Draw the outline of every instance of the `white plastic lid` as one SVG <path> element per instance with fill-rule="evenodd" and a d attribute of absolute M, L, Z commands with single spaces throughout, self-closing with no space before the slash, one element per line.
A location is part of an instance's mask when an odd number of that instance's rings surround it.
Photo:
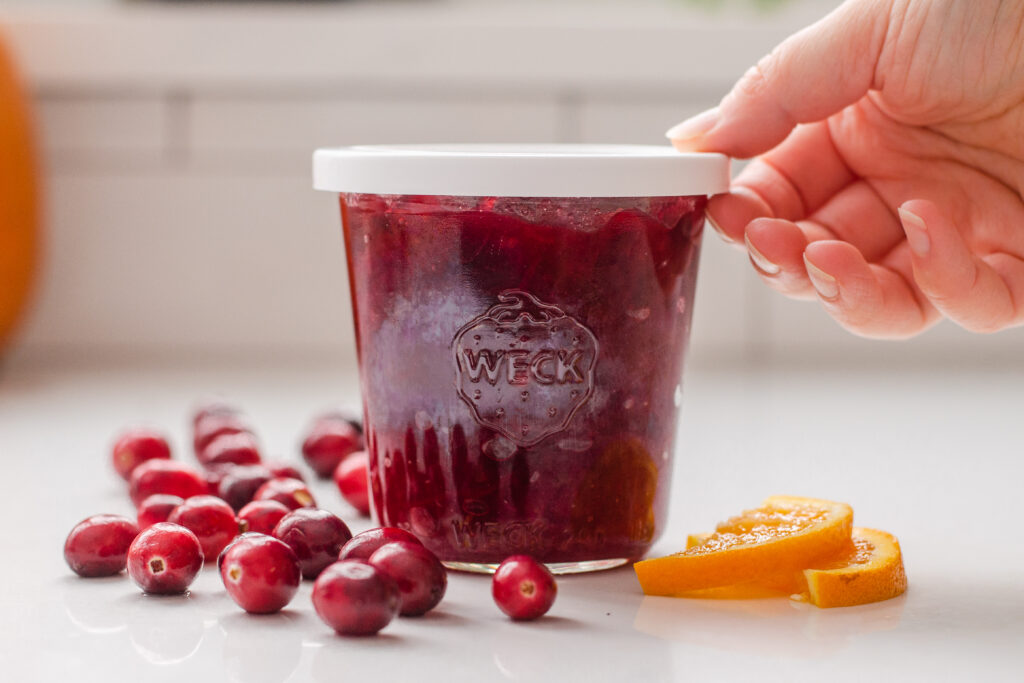
<path fill-rule="evenodd" d="M 347 193 L 527 197 L 642 197 L 710 195 L 728 191 L 730 171 L 729 159 L 721 154 L 680 153 L 668 146 L 547 144 L 433 144 L 429 145 L 378 145 L 318 149 L 313 156 L 314 189 Z"/>

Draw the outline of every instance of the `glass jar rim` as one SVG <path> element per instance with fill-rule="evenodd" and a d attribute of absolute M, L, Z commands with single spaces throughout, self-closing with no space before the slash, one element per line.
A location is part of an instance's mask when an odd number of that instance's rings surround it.
<path fill-rule="evenodd" d="M 365 145 L 317 149 L 313 156 L 313 183 L 315 189 L 346 193 L 526 197 L 636 197 L 712 195 L 728 191 L 731 165 L 727 156 L 710 153 L 680 153 L 669 146 L 641 145 L 546 144 L 410 144 L 406 145 Z"/>

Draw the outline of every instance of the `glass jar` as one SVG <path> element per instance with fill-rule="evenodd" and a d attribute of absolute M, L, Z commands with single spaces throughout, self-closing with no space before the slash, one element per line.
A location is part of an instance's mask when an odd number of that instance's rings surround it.
<path fill-rule="evenodd" d="M 316 188 L 339 192 L 357 341 L 374 514 L 380 524 L 411 530 L 450 567 L 485 572 L 511 554 L 529 554 L 561 573 L 613 567 L 641 557 L 664 527 L 706 196 L 728 188 L 728 160 L 718 155 L 679 154 L 667 148 L 628 146 L 471 146 L 360 147 L 318 150 L 313 163 Z"/>

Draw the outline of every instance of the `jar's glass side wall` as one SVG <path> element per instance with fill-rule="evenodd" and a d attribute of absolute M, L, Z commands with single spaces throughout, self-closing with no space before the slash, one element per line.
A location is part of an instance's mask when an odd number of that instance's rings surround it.
<path fill-rule="evenodd" d="M 341 199 L 371 466 L 371 491 L 379 522 L 412 530 L 446 562 L 497 562 L 514 553 L 528 553 L 548 563 L 641 557 L 664 525 L 681 390 L 683 358 L 688 340 L 705 200 L 701 197 L 641 198 L 493 198 L 342 194 Z"/>

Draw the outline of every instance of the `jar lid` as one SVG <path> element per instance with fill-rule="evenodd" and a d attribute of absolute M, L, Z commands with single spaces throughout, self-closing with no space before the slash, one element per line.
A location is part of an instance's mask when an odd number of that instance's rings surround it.
<path fill-rule="evenodd" d="M 668 146 L 637 145 L 527 144 L 416 144 L 358 146 L 318 149 L 313 156 L 314 189 L 348 193 L 528 197 L 641 197 L 710 195 L 728 191 L 730 176 L 729 160 L 725 155 L 706 153 L 681 153 Z"/>

